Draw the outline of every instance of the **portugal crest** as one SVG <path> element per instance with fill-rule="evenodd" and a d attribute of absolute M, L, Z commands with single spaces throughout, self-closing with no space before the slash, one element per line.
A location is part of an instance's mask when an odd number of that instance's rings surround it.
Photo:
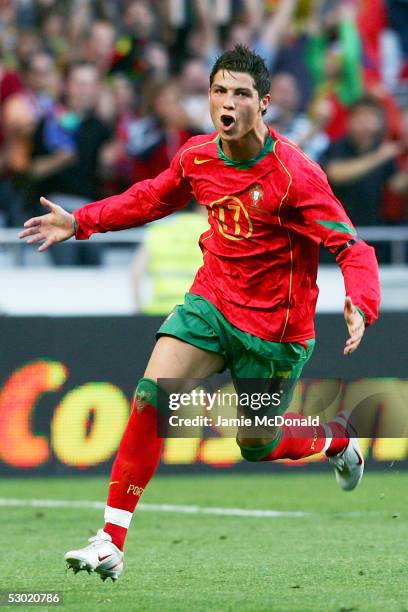
<path fill-rule="evenodd" d="M 257 184 L 255 184 L 250 190 L 249 192 L 252 200 L 252 203 L 254 207 L 258 207 L 264 195 L 263 190 L 261 185 Z"/>

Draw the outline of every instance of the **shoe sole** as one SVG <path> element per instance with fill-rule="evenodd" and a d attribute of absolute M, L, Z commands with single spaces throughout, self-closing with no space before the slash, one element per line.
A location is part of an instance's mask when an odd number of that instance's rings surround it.
<path fill-rule="evenodd" d="M 67 562 L 68 568 L 73 570 L 74 574 L 76 574 L 81 571 L 87 571 L 89 575 L 94 572 L 99 574 L 103 582 L 109 577 L 114 582 L 119 578 L 120 574 L 119 572 L 111 572 L 102 568 L 97 568 L 95 569 L 86 562 L 85 560 L 74 557 L 69 557 L 64 559 Z"/>

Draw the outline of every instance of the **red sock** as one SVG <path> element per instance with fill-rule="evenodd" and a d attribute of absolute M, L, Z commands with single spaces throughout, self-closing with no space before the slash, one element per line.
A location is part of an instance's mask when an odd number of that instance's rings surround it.
<path fill-rule="evenodd" d="M 332 434 L 332 439 L 328 448 L 326 451 L 326 456 L 331 456 L 335 455 L 339 453 L 345 449 L 349 441 L 350 436 L 348 434 L 347 429 L 349 424 L 348 421 L 348 417 L 346 413 L 340 411 L 333 420 L 327 423 L 326 427 L 329 427 Z"/>
<path fill-rule="evenodd" d="M 146 403 L 141 411 L 137 409 L 135 400 L 132 407 L 132 411 L 112 468 L 109 486 L 109 490 L 105 512 L 105 524 L 104 531 L 111 535 L 113 543 L 122 550 L 132 515 L 143 491 L 153 475 L 159 463 L 163 443 L 163 439 L 157 436 L 157 409 L 150 404 Z"/>
<path fill-rule="evenodd" d="M 324 449 L 328 455 L 333 455 L 338 453 L 346 447 L 349 439 L 344 437 L 345 433 L 345 429 L 336 423 L 337 430 L 333 428 L 333 421 L 326 425 L 312 426 L 283 425 L 281 438 L 276 448 L 261 460 L 264 461 L 271 461 L 279 459 L 287 459 L 298 460 L 322 452 Z M 298 413 L 286 413 L 285 417 L 293 418 L 300 417 Z M 341 433 L 343 437 L 335 437 Z M 331 438 L 327 435 L 331 433 Z"/>

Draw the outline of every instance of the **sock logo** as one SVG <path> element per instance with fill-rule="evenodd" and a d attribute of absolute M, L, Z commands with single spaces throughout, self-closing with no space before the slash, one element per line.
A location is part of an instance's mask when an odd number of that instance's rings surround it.
<path fill-rule="evenodd" d="M 126 492 L 127 494 L 131 493 L 135 496 L 140 497 L 142 494 L 144 490 L 144 488 L 131 484 L 130 484 Z"/>

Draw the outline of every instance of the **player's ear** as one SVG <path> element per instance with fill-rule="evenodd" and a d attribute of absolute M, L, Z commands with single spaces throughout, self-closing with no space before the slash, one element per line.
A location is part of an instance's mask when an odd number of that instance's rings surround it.
<path fill-rule="evenodd" d="M 260 109 L 263 114 L 267 109 L 268 106 L 270 102 L 270 94 L 266 94 L 268 95 L 263 96 L 260 101 Z"/>

